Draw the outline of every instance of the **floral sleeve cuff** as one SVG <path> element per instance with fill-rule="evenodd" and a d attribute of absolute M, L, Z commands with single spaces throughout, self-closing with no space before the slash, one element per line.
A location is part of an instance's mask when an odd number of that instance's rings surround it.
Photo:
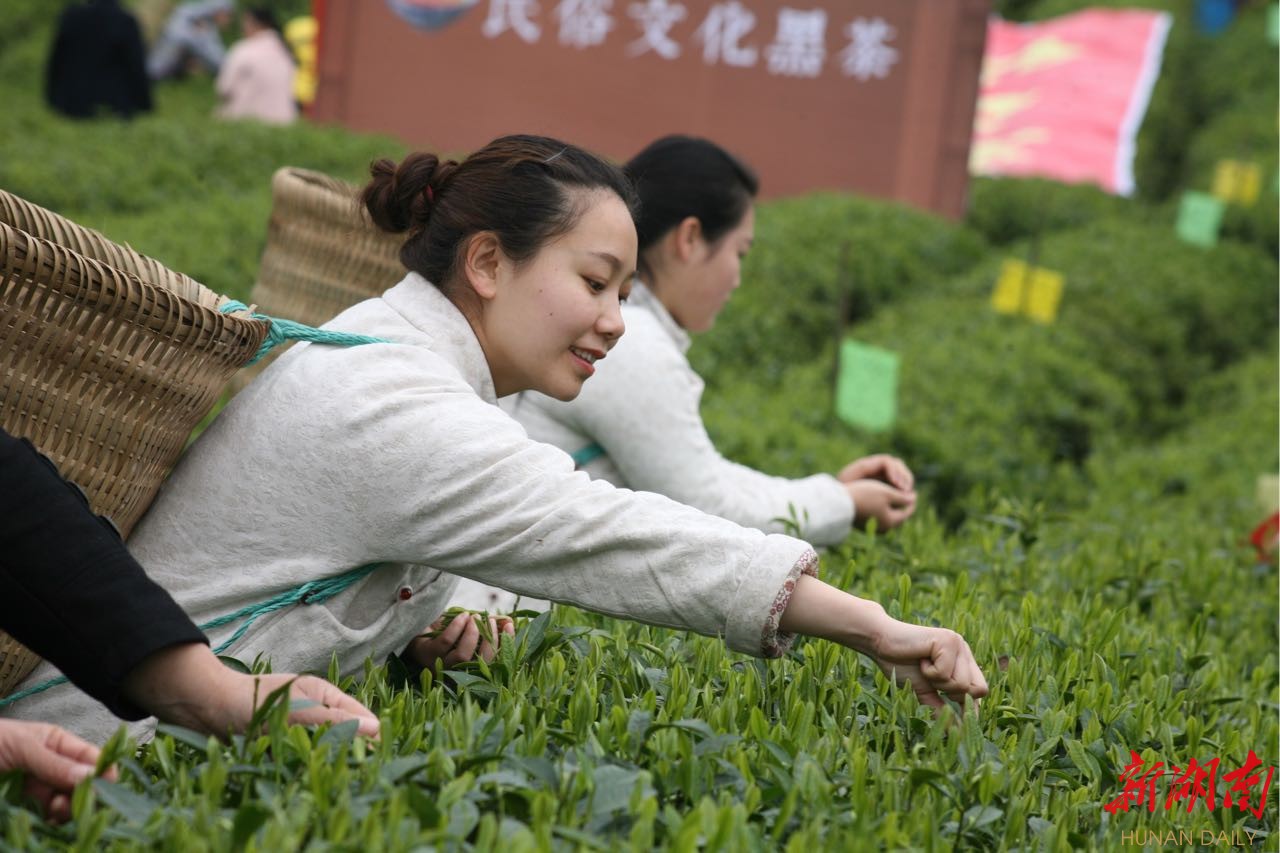
<path fill-rule="evenodd" d="M 795 635 L 781 631 L 779 627 L 781 616 L 788 606 L 796 584 L 801 575 L 818 576 L 818 555 L 812 550 L 808 550 L 793 565 L 779 590 L 769 611 L 761 636 L 761 653 L 763 657 L 770 658 L 781 657 L 789 650 L 795 639 Z"/>

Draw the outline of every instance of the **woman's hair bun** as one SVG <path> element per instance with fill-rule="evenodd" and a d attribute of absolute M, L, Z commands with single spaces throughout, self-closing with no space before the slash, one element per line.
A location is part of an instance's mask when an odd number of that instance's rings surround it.
<path fill-rule="evenodd" d="M 371 178 L 360 193 L 360 199 L 375 224 L 385 231 L 395 233 L 424 230 L 437 201 L 438 189 L 458 165 L 452 161 L 442 163 L 436 155 L 428 153 L 411 153 L 398 164 L 386 157 L 373 162 L 370 167 Z"/>

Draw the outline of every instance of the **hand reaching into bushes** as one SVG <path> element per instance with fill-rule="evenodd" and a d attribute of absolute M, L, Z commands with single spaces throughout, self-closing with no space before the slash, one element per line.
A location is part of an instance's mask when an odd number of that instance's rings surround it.
<path fill-rule="evenodd" d="M 797 581 L 788 607 L 781 616 L 780 625 L 782 630 L 831 640 L 870 657 L 886 675 L 902 685 L 910 685 L 921 703 L 936 708 L 944 707 L 943 695 L 961 703 L 966 695 L 978 700 L 988 695 L 988 685 L 966 641 L 954 631 L 902 622 L 889 616 L 879 603 L 846 594 L 811 576 L 801 576 Z"/>
<path fill-rule="evenodd" d="M 914 513 L 916 502 L 913 473 L 902 460 L 887 454 L 876 454 L 857 459 L 845 466 L 836 476 L 846 487 L 855 508 L 855 526 L 864 529 L 869 519 L 876 519 L 878 530 L 884 531 L 899 526 Z"/>
<path fill-rule="evenodd" d="M 491 662 L 496 654 L 503 635 L 515 636 L 514 622 L 507 616 L 488 616 L 488 633 L 482 636 L 480 625 L 484 615 L 467 611 L 447 613 L 431 625 L 428 631 L 413 640 L 405 650 L 405 657 L 412 663 L 434 673 L 436 661 L 441 661 L 445 667 L 478 659 Z"/>
<path fill-rule="evenodd" d="M 855 509 L 854 525 L 862 529 L 871 518 L 877 521 L 877 530 L 883 531 L 897 527 L 907 520 L 915 511 L 916 503 L 916 495 L 914 491 L 903 491 L 879 480 L 871 479 L 864 479 L 845 484 Z"/>
<path fill-rule="evenodd" d="M 358 734 L 376 738 L 379 733 L 379 721 L 372 712 L 333 684 L 320 678 L 286 673 L 249 675 L 227 668 L 204 644 L 193 643 L 172 647 L 152 655 L 130 673 L 123 686 L 127 696 L 162 720 L 223 738 L 229 733 L 244 731 L 268 695 L 288 683 L 290 699 L 308 703 L 307 707 L 291 710 L 287 719 L 290 724 L 313 725 L 358 720 Z"/>
<path fill-rule="evenodd" d="M 27 771 L 25 793 L 37 801 L 51 820 L 61 822 L 70 818 L 70 795 L 77 783 L 93 774 L 100 752 L 97 747 L 57 726 L 45 723 L 0 719 L 0 771 L 19 769 Z M 106 778 L 115 779 L 115 771 L 113 767 L 104 774 Z"/>
<path fill-rule="evenodd" d="M 844 467 L 837 476 L 840 481 L 848 484 L 858 480 L 875 479 L 889 484 L 904 492 L 914 492 L 914 475 L 908 466 L 899 458 L 886 454 L 875 454 L 854 460 Z"/>

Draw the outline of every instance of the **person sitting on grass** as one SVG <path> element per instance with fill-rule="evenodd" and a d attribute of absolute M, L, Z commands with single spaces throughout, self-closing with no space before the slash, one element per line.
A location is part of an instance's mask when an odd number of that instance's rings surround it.
<path fill-rule="evenodd" d="M 227 53 L 220 32 L 231 23 L 235 7 L 235 0 L 188 0 L 179 4 L 169 16 L 147 57 L 147 73 L 153 81 L 180 77 L 193 69 L 216 75 Z"/>
<path fill-rule="evenodd" d="M 807 542 L 736 525 L 652 493 L 632 492 L 578 472 L 567 453 L 535 441 L 497 405 L 497 398 L 532 389 L 566 401 L 576 396 L 623 333 L 621 302 L 631 289 L 637 258 L 633 187 L 619 169 L 575 146 L 541 136 L 508 136 L 493 141 L 459 164 L 425 153 L 376 162 L 362 198 L 375 224 L 408 235 L 400 256 L 409 272 L 398 285 L 339 314 L 324 328 L 383 340 L 346 348 L 306 342 L 290 349 L 234 398 L 180 460 L 130 541 L 140 562 L 201 624 L 240 611 L 255 617 L 209 631 L 214 642 L 242 661 L 267 656 L 277 667 L 305 671 L 326 667 L 334 655 L 343 674 L 402 650 L 421 666 L 434 667 L 444 643 L 419 636 L 445 609 L 459 575 L 612 616 L 718 636 L 736 651 L 770 658 L 785 653 L 797 633 L 821 637 L 860 651 L 930 706 L 987 695 L 986 681 L 966 641 L 953 630 L 898 621 L 877 604 L 819 581 L 817 554 Z M 54 687 L 7 708 L 6 713 L 57 721 L 82 735 L 101 734 L 107 719 L 73 690 Z M 50 676 L 47 668 L 28 679 L 28 686 Z"/>
<path fill-rule="evenodd" d="M 273 12 L 266 7 L 256 6 L 245 9 L 240 16 L 243 38 L 232 46 L 218 72 L 214 87 L 221 101 L 215 115 L 225 119 L 252 119 L 272 124 L 290 124 L 298 118 L 298 106 L 294 98 L 295 61 L 283 38 Z"/>
<path fill-rule="evenodd" d="M 134 720 L 150 714 L 197 731 L 224 737 L 247 728 L 257 706 L 270 692 L 290 683 L 290 697 L 310 704 L 290 712 L 289 721 L 305 725 L 357 720 L 361 734 L 377 736 L 379 721 L 368 709 L 330 683 L 314 677 L 281 674 L 249 676 L 225 667 L 210 650 L 206 639 L 168 593 L 148 578 L 107 521 L 93 515 L 83 494 L 28 442 L 0 430 L 0 601 L 0 628 L 61 669 L 71 681 L 120 718 Z M 55 821 L 68 818 L 70 791 L 94 770 L 99 748 L 49 723 L 0 719 L 0 771 L 19 769 L 27 771 L 26 790 Z"/>

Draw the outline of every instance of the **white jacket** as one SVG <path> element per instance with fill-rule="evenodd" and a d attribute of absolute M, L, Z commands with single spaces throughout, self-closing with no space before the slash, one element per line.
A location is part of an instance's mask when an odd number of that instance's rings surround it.
<path fill-rule="evenodd" d="M 599 612 L 723 637 L 734 650 L 767 657 L 782 654 L 792 638 L 778 632 L 778 621 L 800 573 L 816 574 L 816 554 L 804 541 L 742 528 L 652 494 L 634 493 L 588 477 L 562 451 L 533 441 L 498 407 L 485 357 L 466 319 L 434 286 L 413 273 L 381 297 L 361 302 L 326 326 L 393 341 L 353 347 L 297 344 L 235 398 L 181 460 L 128 544 L 143 566 L 201 624 L 300 585 L 371 563 L 388 564 L 325 603 L 296 605 L 263 615 L 226 653 L 248 662 L 263 654 L 277 671 L 324 671 L 335 653 L 343 673 L 358 672 L 367 656 L 379 661 L 403 648 L 445 609 L 458 574 L 531 596 L 576 604 Z M 68 684 L 9 705 L 4 715 L 57 722 L 98 743 L 119 724 L 106 710 Z M 215 648 L 234 633 L 236 624 L 207 631 Z M 18 689 L 24 689 L 56 673 L 45 663 Z"/>
<path fill-rule="evenodd" d="M 783 530 L 777 519 L 788 517 L 790 504 L 801 523 L 801 535 L 816 545 L 832 545 L 844 540 L 849 533 L 855 509 L 846 488 L 831 475 L 821 474 L 798 479 L 770 476 L 722 457 L 713 445 L 699 413 L 704 384 L 685 357 L 691 340 L 653 293 L 637 282 L 623 311 L 626 332 L 576 399 L 565 403 L 531 391 L 503 401 L 504 408 L 523 424 L 531 438 L 552 444 L 573 455 L 595 444 L 604 452 L 582 466 L 588 473 L 622 487 L 655 492 L 742 525 L 768 531 Z"/>

